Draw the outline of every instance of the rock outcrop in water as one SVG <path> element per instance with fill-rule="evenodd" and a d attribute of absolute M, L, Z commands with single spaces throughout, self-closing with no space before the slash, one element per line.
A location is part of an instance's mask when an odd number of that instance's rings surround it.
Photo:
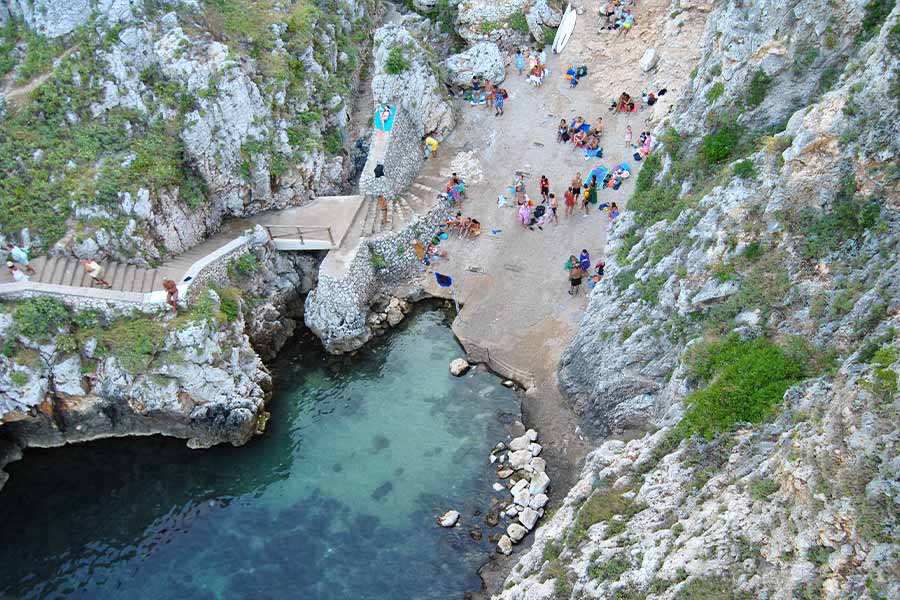
<path fill-rule="evenodd" d="M 897 7 L 887 2 L 835 6 L 813 0 L 785 8 L 766 2 L 718 5 L 709 15 L 702 59 L 690 89 L 655 134 L 662 143 L 643 166 L 630 204 L 612 228 L 606 251 L 606 278 L 593 291 L 579 331 L 563 355 L 558 377 L 585 426 L 600 436 L 631 430 L 654 431 L 630 442 L 608 441 L 589 455 L 581 477 L 553 518 L 537 532 L 534 546 L 519 560 L 496 599 L 553 598 L 876 598 L 899 596 L 897 502 L 900 477 L 897 437 L 900 307 L 900 196 L 897 189 L 900 44 Z"/>
<path fill-rule="evenodd" d="M 0 360 L 0 418 L 2 438 L 18 447 L 50 447 L 105 437 L 162 434 L 186 439 L 191 448 L 206 448 L 222 442 L 240 446 L 263 429 L 268 415 L 265 408 L 271 389 L 271 379 L 244 332 L 241 298 L 232 288 L 218 294 L 208 289 L 181 316 L 162 319 L 157 315 L 130 315 L 100 310 L 70 309 L 53 298 L 37 298 L 8 305 L 10 312 L 0 314 L 0 336 L 5 342 Z"/>

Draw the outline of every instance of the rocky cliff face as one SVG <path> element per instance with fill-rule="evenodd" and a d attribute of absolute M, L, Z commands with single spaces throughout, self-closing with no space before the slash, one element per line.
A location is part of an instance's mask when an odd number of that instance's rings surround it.
<path fill-rule="evenodd" d="M 897 435 L 900 287 L 897 136 L 900 35 L 897 9 L 891 1 L 839 6 L 812 0 L 785 6 L 728 2 L 715 8 L 708 19 L 703 58 L 689 91 L 655 134 L 662 141 L 643 167 L 628 207 L 612 228 L 606 252 L 606 278 L 593 291 L 580 330 L 561 360 L 560 381 L 585 425 L 601 436 L 633 429 L 656 431 L 628 443 L 609 441 L 590 456 L 581 480 L 511 574 L 501 598 L 689 598 L 698 597 L 839 598 L 887 598 L 898 594 Z"/>
<path fill-rule="evenodd" d="M 241 0 L 214 2 L 138 2 L 86 0 L 69 3 L 5 1 L 1 4 L 11 23 L 2 33 L 6 107 L 0 156 L 7 178 L 0 194 L 3 203 L 2 234 L 17 235 L 26 228 L 32 241 L 58 252 L 147 263 L 189 248 L 217 229 L 224 217 L 299 204 L 317 194 L 335 193 L 351 168 L 342 151 L 348 104 L 362 62 L 360 50 L 368 45 L 375 2 L 364 0 L 262 4 Z"/>
<path fill-rule="evenodd" d="M 271 378 L 244 334 L 243 301 L 234 287 L 218 292 L 203 290 L 184 314 L 163 319 L 158 315 L 118 315 L 98 310 L 71 310 L 53 298 L 38 298 L 5 305 L 0 317 L 0 337 L 3 341 L 3 352 L 0 356 L 0 435 L 11 447 L 50 447 L 105 437 L 160 434 L 184 438 L 191 448 L 206 448 L 219 443 L 243 444 L 264 428 L 267 415 L 265 407 L 271 388 Z"/>

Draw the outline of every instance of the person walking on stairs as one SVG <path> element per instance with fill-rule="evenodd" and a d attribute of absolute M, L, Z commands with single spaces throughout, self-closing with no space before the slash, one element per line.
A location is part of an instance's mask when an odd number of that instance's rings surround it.
<path fill-rule="evenodd" d="M 36 271 L 30 264 L 29 258 L 27 250 L 10 243 L 7 243 L 5 247 L 8 253 L 9 259 L 20 266 L 24 270 L 27 275 L 33 275 Z"/>
<path fill-rule="evenodd" d="M 91 259 L 82 259 L 80 262 L 84 269 L 91 279 L 91 287 L 93 287 L 95 283 L 106 288 L 110 288 L 111 284 L 102 278 L 103 267 L 95 261 Z"/>
<path fill-rule="evenodd" d="M 381 224 L 386 226 L 387 222 L 388 208 L 388 204 L 386 199 L 383 194 L 379 194 L 377 200 L 377 205 L 382 214 Z"/>

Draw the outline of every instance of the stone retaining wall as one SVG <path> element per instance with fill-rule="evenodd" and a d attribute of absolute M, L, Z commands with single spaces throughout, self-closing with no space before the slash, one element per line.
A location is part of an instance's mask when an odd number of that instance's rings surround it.
<path fill-rule="evenodd" d="M 424 147 L 421 139 L 422 127 L 403 110 L 398 109 L 391 132 L 384 134 L 376 132 L 372 135 L 387 135 L 386 142 L 380 151 L 371 151 L 361 175 L 359 184 L 361 193 L 374 195 L 383 194 L 389 199 L 395 198 L 409 188 L 415 179 L 424 161 Z M 384 165 L 385 177 L 375 178 L 374 169 L 379 162 Z M 378 145 L 374 139 L 371 146 L 373 149 Z"/>
<path fill-rule="evenodd" d="M 363 239 L 341 277 L 332 277 L 321 272 L 317 288 L 308 294 L 305 306 L 305 323 L 322 341 L 326 349 L 332 353 L 342 353 L 357 349 L 370 340 L 373 334 L 366 320 L 372 298 L 381 288 L 408 277 L 423 267 L 413 248 L 413 242 L 418 240 L 424 243 L 432 237 L 438 226 L 452 214 L 452 208 L 447 202 L 439 201 L 427 213 L 418 216 L 404 229 L 372 239 Z M 385 267 L 375 268 L 375 256 L 382 257 Z"/>

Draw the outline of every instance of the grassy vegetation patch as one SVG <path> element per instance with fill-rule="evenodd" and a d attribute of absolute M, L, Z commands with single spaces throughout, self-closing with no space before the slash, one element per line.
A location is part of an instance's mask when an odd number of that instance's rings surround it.
<path fill-rule="evenodd" d="M 161 323 L 149 316 L 140 316 L 114 321 L 109 328 L 101 332 L 98 338 L 98 348 L 115 356 L 124 369 L 132 373 L 138 373 L 145 371 L 155 356 L 162 348 L 165 336 L 165 329 Z"/>
<path fill-rule="evenodd" d="M 724 83 L 722 82 L 716 82 L 706 93 L 706 100 L 711 103 L 716 101 L 720 97 L 722 96 L 725 90 Z"/>
<path fill-rule="evenodd" d="M 861 28 L 854 41 L 857 44 L 862 44 L 876 36 L 880 30 L 882 25 L 890 14 L 896 4 L 896 0 L 869 0 L 865 6 L 863 19 L 861 24 Z"/>
<path fill-rule="evenodd" d="M 515 12 L 508 18 L 507 23 L 510 28 L 521 33 L 526 34 L 530 33 L 530 29 L 524 12 Z"/>
<path fill-rule="evenodd" d="M 761 423 L 772 415 L 787 389 L 804 378 L 807 367 L 797 355 L 791 355 L 772 342 L 764 338 L 743 342 L 736 335 L 727 338 L 708 341 L 693 348 L 688 358 L 690 376 L 704 386 L 689 395 L 685 400 L 688 409 L 678 427 L 683 436 L 697 434 L 709 440 L 718 433 L 730 431 L 740 423 Z"/>
<path fill-rule="evenodd" d="M 875 198 L 861 199 L 857 196 L 855 178 L 852 173 L 844 176 L 834 202 L 829 210 L 825 212 L 814 209 L 807 209 L 785 215 L 790 230 L 802 236 L 801 253 L 805 259 L 819 259 L 837 250 L 848 240 L 861 238 L 863 234 L 878 223 L 882 208 L 882 202 Z"/>
<path fill-rule="evenodd" d="M 743 128 L 736 124 L 727 124 L 720 127 L 711 133 L 703 137 L 700 144 L 699 155 L 703 163 L 707 166 L 715 166 L 727 161 L 734 155 L 741 137 L 745 132 Z"/>
<path fill-rule="evenodd" d="M 873 379 L 871 387 L 874 394 L 884 400 L 888 400 L 898 394 L 898 374 L 891 368 L 900 358 L 900 354 L 895 346 L 888 346 L 878 350 L 874 353 L 870 362 L 874 366 Z"/>
<path fill-rule="evenodd" d="M 587 537 L 587 532 L 590 527 L 598 523 L 607 522 L 611 525 L 613 517 L 620 516 L 622 522 L 626 522 L 639 512 L 645 509 L 647 505 L 636 503 L 622 495 L 630 490 L 614 490 L 607 488 L 602 488 L 594 491 L 580 507 L 566 538 L 566 545 L 575 547 Z"/>
<path fill-rule="evenodd" d="M 592 564 L 588 569 L 588 575 L 590 579 L 604 581 L 614 581 L 631 568 L 631 563 L 627 558 L 620 556 L 615 556 L 606 561 Z"/>
<path fill-rule="evenodd" d="M 722 577 L 718 578 L 696 578 L 688 582 L 679 592 L 675 597 L 675 600 L 755 600 L 755 595 L 737 591 L 734 584 L 730 579 Z"/>
<path fill-rule="evenodd" d="M 779 490 L 779 486 L 776 481 L 766 478 L 755 480 L 750 486 L 750 496 L 754 499 L 760 501 L 766 500 L 770 496 Z"/>
<path fill-rule="evenodd" d="M 745 159 L 735 164 L 733 168 L 734 175 L 742 179 L 756 179 L 758 176 L 758 172 L 753 162 L 749 159 Z"/>

